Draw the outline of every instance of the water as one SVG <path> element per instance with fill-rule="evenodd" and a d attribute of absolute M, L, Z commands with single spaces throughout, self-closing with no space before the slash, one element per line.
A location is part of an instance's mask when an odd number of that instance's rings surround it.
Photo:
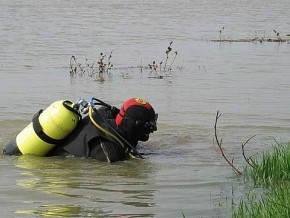
<path fill-rule="evenodd" d="M 41 158 L 28 156 L 14 157 L 0 156 L 1 169 L 0 202 L 2 215 L 6 217 L 38 217 L 43 216 L 66 217 L 182 217 L 182 212 L 187 217 L 231 217 L 232 203 L 237 204 L 243 195 L 245 185 L 241 178 L 237 178 L 213 147 L 214 123 L 217 110 L 222 114 L 218 122 L 219 137 L 223 139 L 224 150 L 242 171 L 246 164 L 241 154 L 241 146 L 250 136 L 257 135 L 245 146 L 248 156 L 273 145 L 273 138 L 283 142 L 289 141 L 290 121 L 289 99 L 290 81 L 289 69 L 290 43 L 213 43 L 208 40 L 220 38 L 220 31 L 223 26 L 222 37 L 233 39 L 260 36 L 274 37 L 274 29 L 282 35 L 290 34 L 289 10 L 290 6 L 289 0 L 265 1 L 258 0 L 250 1 L 148 1 L 67 1 L 12 1 L 0 0 L 0 92 L 0 147 L 25 127 L 37 111 L 60 99 L 76 100 L 80 98 L 88 99 L 94 96 L 117 106 L 131 96 L 140 96 L 150 101 L 159 115 L 158 131 L 152 135 L 149 142 L 140 144 L 140 150 L 148 153 L 145 160 L 133 160 L 112 164 L 102 163 L 92 160 L 53 157 Z M 96 82 L 94 78 L 83 76 L 69 77 L 69 62 L 72 55 L 81 63 L 97 61 L 101 52 L 108 54 L 112 51 L 113 68 L 103 82 Z M 144 69 L 141 74 L 139 66 L 146 66 L 154 60 L 164 63 L 166 48 L 172 40 L 173 50 L 178 52 L 171 76 L 163 79 L 151 79 L 149 70 Z"/>

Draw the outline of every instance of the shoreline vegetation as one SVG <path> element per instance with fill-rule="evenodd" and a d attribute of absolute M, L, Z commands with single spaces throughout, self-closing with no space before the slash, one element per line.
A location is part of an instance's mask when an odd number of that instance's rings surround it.
<path fill-rule="evenodd" d="M 245 169 L 245 182 L 250 183 L 252 187 L 247 194 L 245 198 L 240 201 L 239 205 L 233 213 L 233 218 L 256 217 L 290 217 L 290 143 L 284 144 L 276 142 L 273 148 L 273 151 L 265 151 L 261 156 L 261 160 L 254 160 L 254 167 L 247 166 Z"/>
<path fill-rule="evenodd" d="M 290 217 L 290 143 L 281 143 L 276 141 L 271 150 L 264 151 L 254 159 L 253 156 L 249 157 L 246 157 L 244 152 L 245 146 L 254 136 L 250 137 L 246 142 L 242 144 L 242 154 L 247 164 L 244 168 L 244 172 L 240 171 L 234 164 L 234 158 L 230 161 L 223 150 L 222 145 L 222 139 L 218 139 L 217 128 L 217 122 L 221 115 L 217 110 L 215 125 L 214 126 L 215 133 L 214 140 L 217 145 L 216 151 L 221 155 L 232 168 L 237 176 L 243 176 L 245 182 L 248 188 L 245 196 L 240 201 L 238 205 L 234 205 L 232 213 L 232 218 L 251 218 L 286 217 Z"/>

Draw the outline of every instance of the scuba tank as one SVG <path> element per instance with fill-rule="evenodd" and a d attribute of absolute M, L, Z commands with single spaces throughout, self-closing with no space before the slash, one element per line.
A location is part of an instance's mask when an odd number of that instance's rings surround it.
<path fill-rule="evenodd" d="M 31 154 L 39 156 L 45 156 L 55 145 L 59 143 L 75 129 L 81 117 L 78 111 L 79 105 L 74 105 L 73 102 L 60 100 L 53 103 L 48 107 L 44 110 L 40 110 L 33 118 L 31 123 L 24 128 L 16 137 L 16 143 L 18 148 L 22 154 Z"/>

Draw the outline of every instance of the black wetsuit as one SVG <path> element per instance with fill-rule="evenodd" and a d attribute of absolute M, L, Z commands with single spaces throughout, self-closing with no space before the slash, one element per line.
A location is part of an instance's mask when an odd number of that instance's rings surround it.
<path fill-rule="evenodd" d="M 127 147 L 123 142 L 124 147 L 114 139 L 100 130 L 94 125 L 89 116 L 85 116 L 79 123 L 76 129 L 66 138 L 64 142 L 56 146 L 50 151 L 48 155 L 73 155 L 77 157 L 90 157 L 102 161 L 114 162 L 124 160 L 127 158 Z M 106 123 L 104 126 L 104 121 L 114 129 L 117 131 L 117 128 L 114 119 L 104 119 L 104 115 L 100 121 L 94 112 L 93 117 L 96 122 L 104 128 L 112 133 L 111 129 L 106 127 Z"/>

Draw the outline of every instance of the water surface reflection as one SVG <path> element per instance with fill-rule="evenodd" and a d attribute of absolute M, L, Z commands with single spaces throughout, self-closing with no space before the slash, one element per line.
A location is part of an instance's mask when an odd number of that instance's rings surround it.
<path fill-rule="evenodd" d="M 48 199 L 57 198 L 54 200 L 49 200 L 44 197 L 35 201 L 33 199 L 27 208 L 21 209 L 16 209 L 15 213 L 36 214 L 55 216 L 72 216 L 81 217 L 85 216 L 112 217 L 121 215 L 131 217 L 151 217 L 154 215 L 147 212 L 145 208 L 154 207 L 155 203 L 153 199 L 153 193 L 156 191 L 150 187 L 150 179 L 154 173 L 154 166 L 148 162 L 143 162 L 136 160 L 114 164 L 101 163 L 91 159 L 80 159 L 69 157 L 65 158 L 59 157 L 53 157 L 45 158 L 26 155 L 15 158 L 15 166 L 21 169 L 21 179 L 17 180 L 16 184 L 23 187 L 31 189 L 31 191 L 40 194 L 42 192 L 48 194 Z M 116 211 L 115 207 L 119 207 L 122 210 Z M 24 196 L 29 200 L 33 196 Z M 69 202 L 65 205 L 63 202 Z M 140 207 L 143 212 L 140 213 Z"/>

